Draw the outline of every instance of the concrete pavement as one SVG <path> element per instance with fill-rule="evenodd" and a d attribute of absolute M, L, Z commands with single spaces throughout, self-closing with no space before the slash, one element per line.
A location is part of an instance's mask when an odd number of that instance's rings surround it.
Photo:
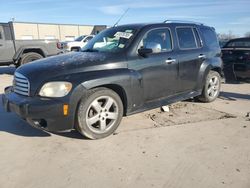
<path fill-rule="evenodd" d="M 250 110 L 250 84 L 224 84 L 222 90 L 222 96 L 213 103 L 208 104 L 188 102 L 182 103 L 180 110 L 173 108 L 172 112 L 177 122 L 168 125 L 168 119 L 163 119 L 171 115 L 167 113 L 159 113 L 158 109 L 124 118 L 116 134 L 104 139 L 95 141 L 83 139 L 76 131 L 66 133 L 54 134 L 45 132 L 32 128 L 14 114 L 5 112 L 0 104 L 0 184 L 2 188 L 21 187 L 31 188 L 36 187 L 108 187 L 150 187 L 183 188 L 189 187 L 196 188 L 217 188 L 221 187 L 230 188 L 250 188 L 250 120 L 246 115 Z M 5 86 L 11 84 L 11 76 L 5 75 L 0 75 L 0 94 Z M 195 121 L 197 112 L 201 113 L 199 121 Z M 207 118 L 207 112 L 214 118 Z"/>

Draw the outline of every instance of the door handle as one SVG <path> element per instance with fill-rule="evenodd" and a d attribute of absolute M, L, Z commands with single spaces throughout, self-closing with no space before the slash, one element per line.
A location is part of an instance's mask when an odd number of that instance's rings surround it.
<path fill-rule="evenodd" d="M 201 54 L 197 57 L 200 59 L 205 59 L 206 57 L 206 55 L 202 54 Z"/>
<path fill-rule="evenodd" d="M 164 61 L 166 62 L 164 63 L 171 64 L 176 62 L 176 59 L 168 59 Z"/>

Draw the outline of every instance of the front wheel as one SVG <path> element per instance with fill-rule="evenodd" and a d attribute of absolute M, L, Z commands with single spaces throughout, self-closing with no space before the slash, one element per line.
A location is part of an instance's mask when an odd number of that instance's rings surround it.
<path fill-rule="evenodd" d="M 210 71 L 207 76 L 204 87 L 202 93 L 202 95 L 198 97 L 199 100 L 203 102 L 211 102 L 215 100 L 219 95 L 221 86 L 221 77 L 219 73 L 215 71 Z"/>
<path fill-rule="evenodd" d="M 88 138 L 93 139 L 98 139 L 106 137 L 112 134 L 116 130 L 120 123 L 123 115 L 123 104 L 118 94 L 111 90 L 106 88 L 97 88 L 89 91 L 88 95 L 82 98 L 79 105 L 77 113 L 77 121 L 76 128 L 80 133 Z"/>

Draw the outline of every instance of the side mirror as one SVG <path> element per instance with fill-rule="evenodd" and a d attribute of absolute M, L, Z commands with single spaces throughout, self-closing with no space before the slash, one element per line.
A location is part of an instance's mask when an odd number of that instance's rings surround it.
<path fill-rule="evenodd" d="M 161 44 L 154 42 L 147 42 L 145 46 L 145 48 L 152 49 L 153 53 L 160 53 L 162 49 L 161 46 Z"/>
<path fill-rule="evenodd" d="M 142 56 L 143 57 L 145 57 L 149 54 L 153 53 L 153 50 L 148 48 L 140 48 L 142 49 L 138 49 L 138 54 Z"/>

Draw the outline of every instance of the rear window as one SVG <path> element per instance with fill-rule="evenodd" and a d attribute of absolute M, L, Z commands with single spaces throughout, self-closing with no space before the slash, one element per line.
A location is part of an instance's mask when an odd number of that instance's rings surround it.
<path fill-rule="evenodd" d="M 214 30 L 208 27 L 201 27 L 200 29 L 203 35 L 204 41 L 206 45 L 210 48 L 218 48 L 219 46 L 218 40 L 216 34 Z"/>
<path fill-rule="evenodd" d="M 176 31 L 177 31 L 178 41 L 180 49 L 193 49 L 197 48 L 196 40 L 194 34 L 193 29 L 190 27 L 182 27 L 184 28 L 180 27 L 182 28 L 177 28 Z"/>
<path fill-rule="evenodd" d="M 225 47 L 243 47 L 250 48 L 250 39 L 249 41 L 245 40 L 238 40 L 236 41 L 229 41 L 226 45 Z"/>

